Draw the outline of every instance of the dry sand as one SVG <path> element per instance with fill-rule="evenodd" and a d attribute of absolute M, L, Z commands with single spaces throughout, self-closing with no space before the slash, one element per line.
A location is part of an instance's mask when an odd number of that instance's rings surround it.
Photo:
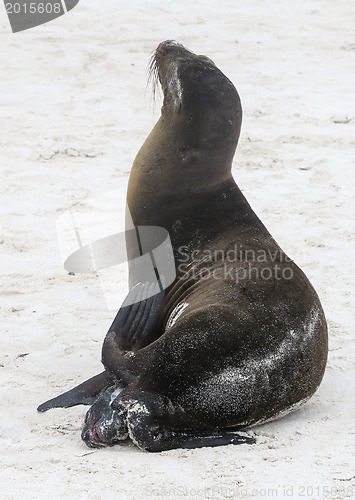
<path fill-rule="evenodd" d="M 1 332 L 0 499 L 54 499 L 229 498 L 274 498 L 339 499 L 355 497 L 354 436 L 354 400 L 353 279 L 354 197 L 353 164 L 355 140 L 355 5 L 353 0 L 273 1 L 251 0 L 247 2 L 198 0 L 127 2 L 82 0 L 73 11 L 49 24 L 13 35 L 10 31 L 2 2 L 0 8 L 1 44 L 0 112 L 1 230 Z M 57 244 L 56 223 L 59 216 L 88 199 L 117 189 L 117 225 L 122 223 L 128 174 L 136 152 L 159 115 L 159 101 L 154 107 L 150 92 L 145 92 L 148 59 L 152 50 L 164 39 L 177 39 L 195 52 L 209 55 L 237 86 L 245 109 L 242 134 L 234 165 L 235 177 L 252 206 L 285 251 L 303 268 L 319 293 L 327 315 L 330 338 L 329 362 L 324 380 L 316 395 L 300 410 L 283 419 L 254 429 L 259 444 L 147 454 L 128 444 L 98 451 L 88 449 L 79 438 L 85 407 L 36 413 L 36 405 L 100 371 L 100 347 L 114 313 L 107 308 L 99 277 L 95 274 L 69 276 L 64 270 Z M 127 286 L 123 275 L 120 285 L 121 300 Z"/>

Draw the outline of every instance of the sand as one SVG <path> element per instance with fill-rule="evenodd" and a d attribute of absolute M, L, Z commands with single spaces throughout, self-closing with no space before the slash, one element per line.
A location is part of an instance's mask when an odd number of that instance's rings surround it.
<path fill-rule="evenodd" d="M 1 225 L 0 229 L 1 275 L 1 332 L 0 498 L 54 499 L 233 498 L 274 498 L 339 499 L 355 497 L 354 414 L 353 265 L 354 213 L 355 77 L 354 0 L 273 1 L 253 0 L 246 2 L 197 0 L 129 2 L 85 0 L 66 15 L 40 27 L 12 35 L 2 3 L 0 7 L 1 46 L 0 119 Z M 278 242 L 308 275 L 323 303 L 329 325 L 330 343 L 329 360 L 324 380 L 316 394 L 304 407 L 281 420 L 253 428 L 258 444 L 149 454 L 127 444 L 103 450 L 89 450 L 79 437 L 86 408 L 58 409 L 39 415 L 36 405 L 100 371 L 100 346 L 113 315 L 98 273 L 68 275 L 63 266 L 57 232 L 58 218 L 85 204 L 88 198 L 115 199 L 115 207 L 107 211 L 107 219 L 122 226 L 128 175 L 134 156 L 159 115 L 160 101 L 154 103 L 146 83 L 149 55 L 163 39 L 176 39 L 196 52 L 209 55 L 238 88 L 245 112 L 242 133 L 234 165 L 235 178 L 248 200 Z M 122 300 L 127 286 L 125 272 L 120 268 L 117 301 Z"/>

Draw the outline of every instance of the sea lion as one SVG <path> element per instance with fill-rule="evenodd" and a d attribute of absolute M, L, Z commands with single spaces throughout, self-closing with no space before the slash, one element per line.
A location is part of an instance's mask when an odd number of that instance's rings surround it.
<path fill-rule="evenodd" d="M 327 359 L 327 325 L 318 296 L 304 273 L 282 250 L 253 211 L 232 177 L 231 166 L 240 133 L 242 110 L 238 93 L 234 86 L 209 58 L 195 54 L 175 41 L 165 41 L 159 45 L 153 56 L 151 68 L 159 79 L 164 95 L 161 116 L 136 157 L 129 180 L 127 202 L 135 226 L 161 226 L 169 232 L 176 262 L 176 280 L 164 291 L 161 275 L 156 283 L 143 283 L 135 266 L 130 267 L 130 291 L 106 336 L 102 350 L 102 360 L 105 371 L 69 392 L 38 407 L 43 411 L 51 407 L 95 402 L 87 413 L 82 438 L 90 448 L 111 445 L 129 437 L 141 449 L 152 451 L 253 442 L 253 438 L 242 434 L 240 430 L 284 414 L 305 401 L 316 391 L 322 379 Z M 128 253 L 133 251 L 128 237 Z M 150 293 L 152 286 L 156 286 L 155 294 Z"/>

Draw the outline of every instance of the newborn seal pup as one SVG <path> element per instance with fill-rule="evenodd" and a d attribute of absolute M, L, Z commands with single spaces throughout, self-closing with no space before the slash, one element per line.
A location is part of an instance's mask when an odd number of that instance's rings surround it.
<path fill-rule="evenodd" d="M 253 425 L 284 415 L 312 396 L 322 380 L 327 358 L 327 326 L 319 298 L 306 276 L 278 245 L 253 211 L 233 179 L 231 167 L 240 132 L 242 112 L 239 96 L 234 86 L 209 58 L 194 54 L 175 41 L 165 41 L 158 46 L 152 59 L 151 71 L 159 79 L 164 95 L 161 116 L 140 150 L 134 162 L 128 188 L 128 205 L 135 226 L 160 226 L 169 232 L 175 257 L 176 279 L 165 291 L 159 280 L 156 284 L 142 281 L 136 269 L 130 268 L 130 292 L 107 334 L 102 348 L 102 360 L 105 371 L 66 393 L 40 406 L 40 412 L 52 407 L 94 403 L 86 415 L 82 438 L 89 447 L 98 447 L 112 445 L 129 437 L 141 449 L 153 451 L 253 442 L 253 438 L 239 432 Z M 128 253 L 134 251 L 127 237 Z"/>

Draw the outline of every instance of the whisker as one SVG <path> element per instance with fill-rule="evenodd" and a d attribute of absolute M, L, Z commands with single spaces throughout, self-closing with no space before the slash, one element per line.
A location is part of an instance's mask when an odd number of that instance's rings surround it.
<path fill-rule="evenodd" d="M 152 83 L 153 101 L 155 102 L 157 94 L 159 93 L 160 89 L 157 65 L 155 51 L 151 56 L 148 68 L 148 72 L 147 87 Z"/>

